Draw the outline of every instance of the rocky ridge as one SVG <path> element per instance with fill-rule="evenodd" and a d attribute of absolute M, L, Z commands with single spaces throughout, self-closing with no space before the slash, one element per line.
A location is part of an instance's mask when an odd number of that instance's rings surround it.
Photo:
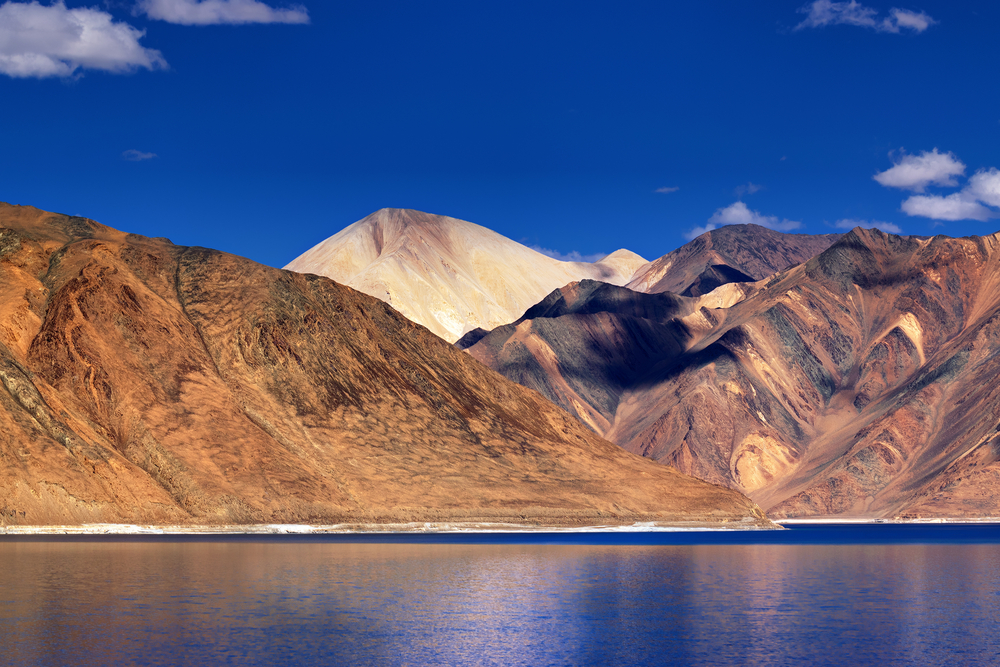
<path fill-rule="evenodd" d="M 552 308 L 562 297 L 555 293 L 517 324 L 491 332 L 467 351 L 510 378 L 532 387 L 617 444 L 688 473 L 745 492 L 775 517 L 979 517 L 1000 515 L 1000 389 L 994 379 L 1000 371 L 1000 252 L 997 237 L 916 239 L 856 228 L 804 263 L 752 284 L 727 284 L 700 298 L 661 294 L 669 299 L 653 304 L 650 295 L 582 284 L 560 291 L 600 295 L 589 304 Z"/>
<path fill-rule="evenodd" d="M 722 284 L 757 281 L 811 259 L 840 239 L 841 234 L 815 235 L 783 233 L 753 224 L 725 225 L 704 233 L 677 249 L 641 267 L 636 272 L 626 286 L 634 291 L 650 293 L 672 292 L 686 296 L 699 296 L 710 292 Z"/>

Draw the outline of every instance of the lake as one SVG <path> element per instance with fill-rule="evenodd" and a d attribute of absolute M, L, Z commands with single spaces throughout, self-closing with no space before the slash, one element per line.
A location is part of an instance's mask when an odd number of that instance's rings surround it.
<path fill-rule="evenodd" d="M 1000 664 L 1000 529 L 995 526 L 802 526 L 782 532 L 620 534 L 276 537 L 0 538 L 0 663 L 14 665 L 108 664 L 549 665 L 661 664 L 696 665 L 901 665 Z"/>

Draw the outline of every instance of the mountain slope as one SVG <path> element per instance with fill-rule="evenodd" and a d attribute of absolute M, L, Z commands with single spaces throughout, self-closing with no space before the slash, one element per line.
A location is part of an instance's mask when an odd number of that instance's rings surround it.
<path fill-rule="evenodd" d="M 539 396 L 500 377 L 381 302 L 325 278 L 272 269 L 232 255 L 119 232 L 90 221 L 0 203 L 0 485 L 1 523 L 35 524 L 101 522 L 225 524 L 230 523 L 313 523 L 478 520 L 563 524 L 628 522 L 638 520 L 760 520 L 758 509 L 744 497 L 634 456 L 599 438 Z"/>
<path fill-rule="evenodd" d="M 1000 364 L 1000 237 L 915 239 L 857 228 L 812 260 L 751 286 L 728 285 L 694 302 L 675 297 L 682 306 L 667 321 L 653 316 L 634 323 L 635 304 L 623 315 L 617 307 L 524 320 L 517 325 L 520 338 L 498 330 L 468 349 L 473 356 L 535 388 L 626 449 L 668 463 L 685 472 L 746 492 L 773 516 L 1000 516 L 1000 389 L 995 382 Z M 607 388 L 604 393 L 557 390 L 571 368 L 590 368 L 586 386 Z M 704 301 L 737 287 L 746 293 L 714 309 Z M 555 349 L 552 340 L 570 341 L 568 350 Z M 617 361 L 604 368 L 591 355 Z M 638 302 L 653 295 L 634 295 Z"/>
<path fill-rule="evenodd" d="M 705 294 L 722 284 L 734 282 L 756 281 L 808 260 L 822 252 L 840 238 L 840 234 L 820 235 L 791 234 L 774 231 L 757 225 L 728 225 L 704 233 L 688 243 L 640 268 L 626 286 L 635 291 L 651 293 L 670 292 L 691 296 Z"/>
<path fill-rule="evenodd" d="M 355 223 L 302 254 L 286 266 L 287 270 L 322 275 L 389 303 L 402 314 L 452 343 L 474 328 L 490 329 L 514 320 L 553 289 L 586 277 L 623 285 L 646 260 L 626 250 L 618 250 L 597 263 L 563 262 L 546 256 L 480 226 L 452 218 L 403 209 L 382 209 Z"/>

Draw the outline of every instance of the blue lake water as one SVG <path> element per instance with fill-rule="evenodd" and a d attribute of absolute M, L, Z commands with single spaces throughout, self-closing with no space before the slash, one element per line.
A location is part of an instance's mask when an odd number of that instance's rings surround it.
<path fill-rule="evenodd" d="M 105 664 L 556 665 L 674 664 L 683 665 L 891 665 L 1000 664 L 1000 528 L 993 526 L 902 526 L 799 527 L 778 533 L 675 533 L 669 534 L 409 536 L 86 539 L 0 538 L 0 665 Z"/>

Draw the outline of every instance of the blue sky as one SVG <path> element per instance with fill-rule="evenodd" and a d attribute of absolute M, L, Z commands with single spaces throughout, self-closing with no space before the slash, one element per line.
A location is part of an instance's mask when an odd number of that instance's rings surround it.
<path fill-rule="evenodd" d="M 691 2 L 445 2 L 353 3 L 267 0 L 68 0 L 64 3 L 0 1 L 0 200 L 89 217 L 125 231 L 170 238 L 176 243 L 214 247 L 278 267 L 348 224 L 381 207 L 408 207 L 467 219 L 530 245 L 587 256 L 627 247 L 653 260 L 703 229 L 728 222 L 755 221 L 791 231 L 825 234 L 856 220 L 911 234 L 987 234 L 1000 230 L 1000 55 L 1000 3 L 990 2 Z"/>

